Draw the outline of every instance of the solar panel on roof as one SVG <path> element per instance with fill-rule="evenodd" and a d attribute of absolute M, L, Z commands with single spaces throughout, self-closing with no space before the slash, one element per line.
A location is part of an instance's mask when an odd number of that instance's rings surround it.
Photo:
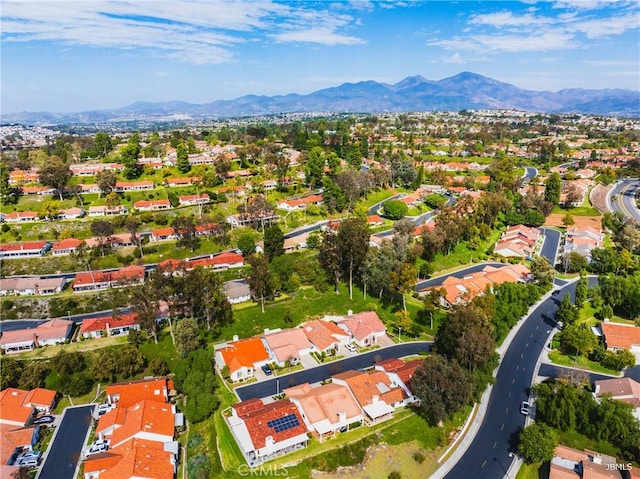
<path fill-rule="evenodd" d="M 273 428 L 276 433 L 282 432 L 297 426 L 300 425 L 298 418 L 295 414 L 289 414 L 283 417 L 268 421 L 267 424 L 268 427 Z"/>

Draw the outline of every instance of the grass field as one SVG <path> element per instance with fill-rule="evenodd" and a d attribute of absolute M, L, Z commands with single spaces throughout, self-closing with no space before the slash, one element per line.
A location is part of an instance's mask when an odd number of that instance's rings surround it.
<path fill-rule="evenodd" d="M 516 479 L 548 479 L 548 466 L 544 465 L 540 463 L 528 464 L 523 463 L 520 468 L 516 476 Z"/>
<path fill-rule="evenodd" d="M 493 231 L 489 237 L 480 242 L 476 249 L 470 249 L 467 243 L 463 242 L 457 245 L 449 255 L 438 254 L 432 264 L 434 272 L 434 276 L 442 273 L 442 272 L 461 265 L 467 265 L 471 263 L 475 263 L 486 260 L 488 256 L 487 252 L 491 246 L 495 244 L 501 235 L 501 231 Z"/>
<path fill-rule="evenodd" d="M 278 301 L 271 303 L 265 303 L 265 313 L 261 313 L 260 304 L 253 304 L 234 311 L 234 320 L 232 324 L 223 327 L 221 331 L 221 338 L 230 339 L 235 335 L 246 337 L 262 333 L 265 328 L 275 329 L 292 327 L 301 322 L 327 314 L 336 315 L 345 315 L 350 310 L 357 312 L 369 310 L 375 310 L 384 322 L 388 324 L 395 321 L 394 313 L 402 307 L 398 304 L 383 304 L 375 297 L 368 296 L 364 299 L 362 291 L 354 286 L 353 299 L 349 299 L 347 286 L 340 285 L 340 294 L 336 294 L 331 286 L 326 292 L 320 292 L 313 288 L 303 288 L 294 295 L 284 297 Z M 419 301 L 407 301 L 407 307 L 411 317 L 415 318 L 420 307 Z M 295 324 L 287 324 L 284 320 L 285 312 L 289 312 L 291 317 L 296 319 Z"/>
<path fill-rule="evenodd" d="M 557 350 L 549 352 L 549 359 L 555 364 L 563 366 L 575 367 L 596 372 L 615 376 L 619 376 L 621 372 L 606 368 L 599 363 L 591 360 L 584 356 L 577 356 L 564 354 Z"/>

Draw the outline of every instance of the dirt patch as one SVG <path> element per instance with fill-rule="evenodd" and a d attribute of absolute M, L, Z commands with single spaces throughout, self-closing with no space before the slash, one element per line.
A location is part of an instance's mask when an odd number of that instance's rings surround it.
<path fill-rule="evenodd" d="M 601 224 L 602 216 L 573 216 L 574 226 L 580 227 L 584 227 L 589 226 L 599 230 L 601 229 Z M 548 216 L 544 226 L 564 227 L 563 220 L 566 215 L 556 213 Z"/>
<path fill-rule="evenodd" d="M 391 472 L 398 471 L 403 479 L 422 479 L 432 474 L 437 468 L 438 455 L 442 451 L 430 451 L 422 449 L 416 441 L 393 446 L 384 443 L 372 447 L 368 450 L 362 465 L 347 467 L 342 467 L 333 472 L 312 471 L 312 479 L 386 479 Z M 413 455 L 419 451 L 425 458 L 422 464 L 413 459 Z"/>

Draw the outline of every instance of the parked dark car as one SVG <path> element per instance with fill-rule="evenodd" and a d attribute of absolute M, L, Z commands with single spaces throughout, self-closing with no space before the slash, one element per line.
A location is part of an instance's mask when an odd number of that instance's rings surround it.
<path fill-rule="evenodd" d="M 272 371 L 270 367 L 267 365 L 263 365 L 261 369 L 262 369 L 265 374 L 265 375 L 269 376 L 272 375 Z"/>
<path fill-rule="evenodd" d="M 45 415 L 37 418 L 33 420 L 32 424 L 36 425 L 43 424 L 49 424 L 53 423 L 55 419 L 53 416 L 49 415 Z"/>

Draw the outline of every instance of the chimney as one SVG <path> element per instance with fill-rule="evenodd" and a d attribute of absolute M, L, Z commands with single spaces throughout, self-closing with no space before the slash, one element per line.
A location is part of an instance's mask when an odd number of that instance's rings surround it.
<path fill-rule="evenodd" d="M 108 321 L 105 326 L 106 326 L 106 329 L 107 337 L 110 337 L 111 335 L 110 323 Z"/>
<path fill-rule="evenodd" d="M 268 328 L 264 328 L 264 334 L 267 335 L 270 333 L 270 329 Z"/>
<path fill-rule="evenodd" d="M 343 411 L 339 411 L 338 414 L 338 418 L 340 423 L 346 422 L 346 413 Z"/>
<path fill-rule="evenodd" d="M 353 312 L 352 310 L 348 310 L 348 314 L 346 315 L 350 316 L 353 316 Z"/>
<path fill-rule="evenodd" d="M 376 403 L 379 402 L 379 396 L 377 395 L 372 395 L 372 403 Z"/>
<path fill-rule="evenodd" d="M 265 444 L 268 448 L 268 446 L 273 446 L 275 443 L 273 436 L 267 436 L 265 439 Z"/>
<path fill-rule="evenodd" d="M 233 341 L 236 342 L 239 340 L 239 336 L 237 335 L 233 335 Z"/>

